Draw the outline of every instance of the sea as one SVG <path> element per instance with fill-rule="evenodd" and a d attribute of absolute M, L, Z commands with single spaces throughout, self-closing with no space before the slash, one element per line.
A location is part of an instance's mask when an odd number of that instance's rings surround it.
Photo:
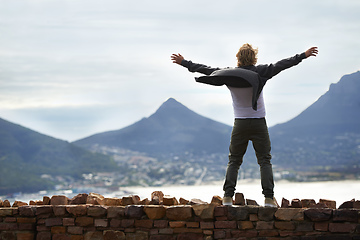
<path fill-rule="evenodd" d="M 9 200 L 11 204 L 15 201 L 20 201 L 28 203 L 32 200 L 42 200 L 44 196 L 64 195 L 71 198 L 79 193 L 88 193 L 93 192 L 98 193 L 106 197 L 115 197 L 119 198 L 132 195 L 137 195 L 142 199 L 146 198 L 151 199 L 151 193 L 155 191 L 162 191 L 164 195 L 167 195 L 178 199 L 183 198 L 187 200 L 198 199 L 210 203 L 213 196 L 223 197 L 222 182 L 215 182 L 211 184 L 190 186 L 180 185 L 175 185 L 151 187 L 123 187 L 115 191 L 108 191 L 104 189 L 94 188 L 89 188 L 81 190 L 68 189 L 53 191 L 42 191 L 35 193 L 27 193 L 25 194 L 19 193 L 11 197 L 1 196 L 0 199 L 4 201 L 5 199 Z M 309 182 L 292 182 L 281 180 L 275 182 L 275 196 L 280 205 L 282 199 L 284 198 L 290 201 L 293 199 L 313 199 L 318 203 L 320 199 L 335 200 L 338 208 L 344 201 L 349 201 L 353 199 L 360 200 L 360 180 L 327 181 Z M 259 205 L 263 205 L 264 201 L 261 186 L 260 179 L 250 179 L 246 180 L 239 180 L 237 186 L 236 192 L 243 193 L 246 200 L 247 199 L 255 200 Z"/>

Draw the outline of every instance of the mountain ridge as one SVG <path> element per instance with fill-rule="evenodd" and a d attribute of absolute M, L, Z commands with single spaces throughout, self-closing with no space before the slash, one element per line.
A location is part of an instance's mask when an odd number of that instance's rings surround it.
<path fill-rule="evenodd" d="M 71 143 L 48 136 L 19 125 L 0 118 L 0 194 L 4 193 L 21 191 L 28 192 L 42 190 L 51 188 L 56 184 L 56 181 L 43 179 L 41 175 L 60 176 L 70 176 L 73 178 L 79 178 L 81 174 L 96 171 L 113 171 L 116 166 L 109 156 L 98 153 L 92 153 Z M 101 165 L 98 161 L 102 161 Z"/>
<path fill-rule="evenodd" d="M 294 118 L 284 123 L 275 125 L 271 128 L 273 132 L 278 131 L 292 131 L 300 127 L 304 132 L 316 133 L 320 130 L 322 132 L 331 132 L 331 129 L 335 130 L 334 134 L 338 131 L 342 132 L 345 131 L 360 132 L 360 124 L 358 124 L 358 119 L 360 119 L 360 71 L 354 73 L 345 75 L 336 83 L 332 83 L 329 87 L 329 90 L 321 96 L 315 102 Z M 318 129 L 311 126 L 317 125 Z"/>
<path fill-rule="evenodd" d="M 337 83 L 331 84 L 328 91 L 296 117 L 283 124 L 279 124 L 269 128 L 270 137 L 272 142 L 273 163 L 281 167 L 303 170 L 308 170 L 316 167 L 320 169 L 344 169 L 351 165 L 359 165 L 360 149 L 357 144 L 360 140 L 360 125 L 357 121 L 360 117 L 360 71 L 343 76 Z M 195 153 L 218 153 L 227 154 L 231 130 L 231 126 L 224 124 L 226 131 L 218 131 L 216 136 L 213 131 L 217 126 L 213 120 L 205 118 L 195 113 L 174 99 L 170 98 L 153 115 L 123 129 L 115 130 L 112 134 L 125 136 L 123 132 L 127 131 L 127 137 L 117 138 L 118 142 L 112 141 L 110 145 L 117 147 L 153 154 L 157 152 L 172 154 L 184 151 Z M 82 140 L 74 143 L 89 149 L 90 145 L 105 143 L 106 138 L 94 140 L 94 136 L 91 136 L 88 142 Z M 136 137 L 148 141 L 148 148 L 141 144 Z M 188 143 L 177 149 L 172 148 L 182 141 Z M 254 154 L 250 153 L 245 158 L 252 158 L 251 162 L 256 162 Z M 134 132 L 136 128 L 141 129 L 147 128 L 152 130 Z M 117 144 L 121 142 L 125 142 L 128 136 L 131 144 Z M 203 134 L 201 138 L 194 140 L 199 133 Z M 203 140 L 214 140 L 211 144 Z M 203 122 L 196 122 L 201 118 Z M 178 139 L 176 143 L 172 137 Z M 176 131 L 171 126 L 176 126 Z M 176 103 L 174 107 L 171 103 Z"/>
<path fill-rule="evenodd" d="M 87 148 L 91 147 L 91 145 L 100 144 L 143 152 L 148 152 L 153 154 L 158 153 L 171 152 L 176 153 L 188 151 L 199 153 L 211 148 L 210 152 L 224 151 L 228 145 L 223 143 L 229 142 L 229 136 L 223 135 L 231 133 L 231 127 L 225 124 L 217 122 L 208 118 L 201 116 L 180 103 L 173 98 L 170 98 L 160 106 L 152 115 L 122 129 L 99 133 L 77 141 L 72 143 Z"/>

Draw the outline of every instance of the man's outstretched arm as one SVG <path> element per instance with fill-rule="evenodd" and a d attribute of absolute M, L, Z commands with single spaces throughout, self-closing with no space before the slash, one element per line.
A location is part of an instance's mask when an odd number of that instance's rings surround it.
<path fill-rule="evenodd" d="M 179 53 L 177 54 L 172 54 L 171 56 L 171 60 L 175 63 L 185 67 L 191 72 L 198 72 L 206 75 L 210 75 L 213 72 L 217 70 L 219 70 L 219 68 L 213 68 L 209 66 L 192 62 L 192 61 L 185 60 L 183 56 Z"/>
<path fill-rule="evenodd" d="M 304 59 L 305 59 L 311 56 L 315 56 L 319 53 L 317 47 L 312 47 L 300 54 L 296 54 L 295 56 L 281 60 L 277 62 L 274 64 L 262 65 L 258 65 L 257 67 L 257 71 L 259 75 L 268 79 L 269 79 L 276 75 L 282 71 L 298 64 Z"/>

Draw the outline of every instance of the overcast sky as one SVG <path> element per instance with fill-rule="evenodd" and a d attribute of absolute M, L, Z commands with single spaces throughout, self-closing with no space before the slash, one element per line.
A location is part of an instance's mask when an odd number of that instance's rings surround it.
<path fill-rule="evenodd" d="M 225 1 L 185 0 L 178 1 L 160 0 L 146 1 L 96 0 L 0 0 L 0 117 L 50 136 L 69 141 L 76 140 L 99 132 L 120 129 L 154 113 L 163 102 L 172 97 L 197 113 L 229 125 L 233 124 L 232 101 L 227 87 L 217 87 L 196 83 L 193 78 L 199 75 L 171 62 L 170 57 L 171 53 L 181 53 L 186 59 L 216 67 L 231 67 L 236 65 L 236 53 L 241 45 L 248 42 L 259 49 L 259 64 L 272 63 L 305 51 L 308 47 L 319 46 L 319 57 L 306 59 L 297 66 L 281 73 L 269 81 L 264 90 L 269 126 L 288 121 L 302 112 L 328 90 L 330 84 L 338 82 L 343 75 L 360 70 L 360 0 L 303 0 L 299 1 L 271 0 L 250 1 L 234 0 Z"/>

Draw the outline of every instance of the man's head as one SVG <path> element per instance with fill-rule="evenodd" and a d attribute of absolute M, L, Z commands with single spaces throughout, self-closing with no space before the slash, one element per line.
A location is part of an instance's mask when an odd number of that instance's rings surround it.
<path fill-rule="evenodd" d="M 241 47 L 236 55 L 237 59 L 238 59 L 237 66 L 244 66 L 255 65 L 257 62 L 257 57 L 258 49 L 256 48 L 254 49 L 251 44 L 246 43 Z"/>

